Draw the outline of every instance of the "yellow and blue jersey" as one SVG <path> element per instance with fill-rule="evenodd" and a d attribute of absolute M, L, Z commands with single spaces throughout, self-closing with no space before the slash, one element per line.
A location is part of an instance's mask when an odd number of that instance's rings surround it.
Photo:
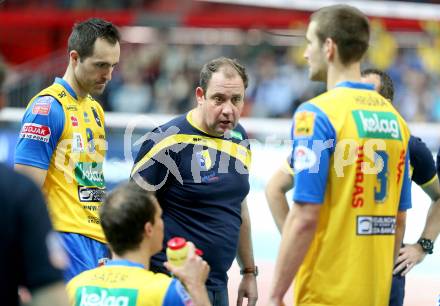
<path fill-rule="evenodd" d="M 145 269 L 143 265 L 125 260 L 113 260 L 108 262 L 103 266 L 83 272 L 71 280 L 67 285 L 67 290 L 71 306 L 100 305 L 152 306 L 186 306 L 193 305 L 192 300 L 188 293 L 179 280 L 171 278 L 164 274 L 160 273 L 156 274 Z"/>
<path fill-rule="evenodd" d="M 156 194 L 163 211 L 164 229 L 164 242 L 175 236 L 181 236 L 192 242 L 204 252 L 203 256 L 211 268 L 207 284 L 208 289 L 225 288 L 227 284 L 227 273 L 236 255 L 241 222 L 241 205 L 249 191 L 249 176 L 248 169 L 251 157 L 249 141 L 243 128 L 239 125 L 225 137 L 214 137 L 204 132 L 191 121 L 191 113 L 180 116 L 157 128 L 148 135 L 139 152 L 132 171 L 132 179 L 141 180 L 140 184 L 148 183 L 152 189 L 157 190 Z M 161 267 L 166 258 L 164 250 L 153 257 L 151 261 L 154 266 Z"/>
<path fill-rule="evenodd" d="M 104 115 L 101 106 L 90 96 L 79 98 L 67 82 L 58 77 L 52 85 L 38 93 L 30 102 L 23 117 L 21 130 L 15 153 L 15 163 L 36 167 L 47 171 L 47 175 L 43 186 L 43 190 L 47 198 L 50 216 L 54 227 L 57 231 L 80 234 L 104 243 L 105 238 L 100 225 L 98 214 L 98 210 L 102 202 L 105 190 L 105 182 L 102 167 L 106 151 L 104 123 Z"/>
<path fill-rule="evenodd" d="M 392 275 L 396 216 L 398 209 L 405 210 L 411 207 L 411 193 L 408 169 L 408 153 L 409 131 L 405 122 L 394 108 L 368 84 L 343 82 L 327 92 L 300 106 L 295 114 L 292 132 L 293 140 L 293 160 L 295 176 L 294 202 L 299 203 L 309 203 L 321 206 L 316 233 L 295 279 L 295 305 L 357 305 L 382 306 L 388 305 Z"/>
<path fill-rule="evenodd" d="M 437 175 L 435 162 L 432 156 L 431 152 L 421 138 L 411 135 L 409 142 L 409 152 L 410 158 L 409 162 L 410 166 L 410 174 L 411 180 L 415 182 L 419 186 L 423 187 L 428 185 L 435 180 Z M 290 175 L 294 176 L 293 167 L 294 162 L 290 153 L 284 162 L 283 169 Z"/>

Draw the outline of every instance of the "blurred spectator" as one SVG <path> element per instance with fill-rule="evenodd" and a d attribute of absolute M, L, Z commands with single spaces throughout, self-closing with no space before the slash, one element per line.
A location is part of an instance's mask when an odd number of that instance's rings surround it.
<path fill-rule="evenodd" d="M 322 84 L 310 82 L 302 61 L 302 45 L 288 47 L 271 45 L 264 41 L 256 45 L 249 45 L 244 42 L 236 45 L 209 45 L 191 44 L 191 39 L 186 43 L 170 43 L 167 39 L 169 31 L 159 29 L 156 35 L 162 39 L 154 43 L 142 44 L 122 44 L 121 69 L 114 71 L 114 80 L 104 94 L 99 100 L 103 102 L 105 110 L 131 112 L 145 112 L 175 114 L 188 111 L 192 106 L 192 89 L 198 85 L 198 67 L 213 58 L 224 56 L 240 59 L 248 68 L 250 82 L 246 95 L 250 100 L 244 111 L 244 116 L 273 117 L 290 117 L 298 105 L 325 90 Z M 392 58 L 392 64 L 386 71 L 392 78 L 395 85 L 396 107 L 407 120 L 431 121 L 440 122 L 439 74 L 426 59 L 421 59 L 421 53 L 415 48 L 406 47 L 400 47 Z M 35 90 L 34 84 L 41 86 L 51 80 L 50 69 L 40 70 L 33 69 L 28 78 L 21 82 L 15 81 L 8 94 L 18 97 L 13 99 L 14 105 L 27 100 Z M 366 58 L 365 67 L 371 66 L 378 59 Z M 380 47 L 375 56 L 381 56 Z"/>
<path fill-rule="evenodd" d="M 244 111 L 251 116 L 266 117 L 290 117 L 298 105 L 325 90 L 319 83 L 315 83 L 307 81 L 307 70 L 289 54 L 293 51 L 285 47 L 277 47 L 264 45 L 264 53 L 261 46 L 252 47 L 254 51 L 248 46 L 227 47 L 223 46 L 187 45 L 168 45 L 164 44 L 159 46 L 145 45 L 136 52 L 129 52 L 121 61 L 121 66 L 129 66 L 128 72 L 121 68 L 119 77 L 121 81 L 112 84 L 113 89 L 109 97 L 110 109 L 115 111 L 150 112 L 174 114 L 184 112 L 191 108 L 192 94 L 190 89 L 195 86 L 198 78 L 196 64 L 203 59 L 214 57 L 222 53 L 232 57 L 244 57 L 243 62 L 250 63 L 252 67 L 249 71 L 251 80 L 248 93 L 253 103 L 249 103 L 250 109 Z M 396 85 L 396 96 L 397 106 L 406 119 L 413 118 L 419 120 L 440 120 L 439 116 L 435 116 L 431 111 L 435 111 L 435 82 L 428 82 L 431 78 L 421 64 L 416 52 L 410 49 L 400 49 L 394 63 L 389 71 Z M 291 48 L 296 52 L 296 48 Z"/>
<path fill-rule="evenodd" d="M 440 122 L 440 82 L 439 78 L 436 78 L 433 82 L 433 88 L 432 93 L 433 101 L 431 111 L 429 112 L 431 116 L 430 120 Z"/>
<path fill-rule="evenodd" d="M 399 102 L 400 106 L 399 108 L 403 117 L 408 120 L 417 121 L 426 121 L 428 116 L 428 109 L 427 104 L 431 104 L 430 93 L 426 89 L 429 83 L 427 74 L 423 71 L 419 69 L 411 67 L 408 67 L 405 72 L 403 79 L 403 84 L 404 86 L 402 98 Z"/>
<path fill-rule="evenodd" d="M 294 98 L 294 94 L 292 90 L 291 74 L 276 63 L 275 55 L 271 52 L 264 52 L 256 59 L 256 82 L 254 90 L 252 94 L 254 101 L 252 115 L 258 117 L 282 117 L 289 113 L 292 108 Z"/>
<path fill-rule="evenodd" d="M 123 66 L 121 67 L 122 73 L 122 85 L 121 85 L 113 91 L 109 98 L 109 103 L 111 107 L 112 111 L 123 112 L 142 113 L 150 111 L 152 104 L 152 90 L 150 85 L 142 79 L 140 71 L 141 69 L 133 59 L 130 61 L 125 61 Z"/>

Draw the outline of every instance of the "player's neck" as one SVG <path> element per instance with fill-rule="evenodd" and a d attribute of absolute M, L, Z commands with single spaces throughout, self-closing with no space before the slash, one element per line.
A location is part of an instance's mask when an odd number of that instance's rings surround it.
<path fill-rule="evenodd" d="M 148 251 L 139 249 L 138 250 L 125 252 L 124 254 L 120 256 L 114 253 L 113 254 L 113 259 L 116 260 L 128 260 L 128 261 L 140 264 L 142 264 L 148 271 L 149 267 L 150 257 L 151 257 Z"/>
<path fill-rule="evenodd" d="M 81 99 L 87 96 L 88 93 L 83 90 L 76 79 L 74 74 L 70 66 L 69 66 L 66 71 L 63 77 L 63 78 L 72 88 L 76 94 L 79 99 Z"/>
<path fill-rule="evenodd" d="M 223 135 L 220 135 L 210 132 L 206 125 L 204 123 L 203 118 L 202 111 L 198 106 L 191 111 L 190 112 L 190 123 L 197 129 L 209 135 L 211 135 L 216 137 L 220 137 Z"/>
<path fill-rule="evenodd" d="M 334 88 L 338 83 L 346 81 L 359 82 L 361 81 L 360 67 L 360 63 L 358 62 L 345 66 L 338 64 L 334 64 L 329 66 L 327 77 L 327 90 Z"/>

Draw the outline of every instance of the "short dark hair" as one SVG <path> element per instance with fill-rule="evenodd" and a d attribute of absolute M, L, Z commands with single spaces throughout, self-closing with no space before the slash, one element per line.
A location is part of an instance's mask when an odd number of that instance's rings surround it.
<path fill-rule="evenodd" d="M 100 214 L 101 224 L 106 238 L 112 250 L 118 255 L 123 255 L 125 252 L 138 249 L 143 237 L 145 223 L 149 222 L 154 225 L 156 210 L 154 203 L 158 202 L 153 192 L 145 191 L 133 181 L 119 185 L 119 186 L 106 197 L 103 204 L 100 209 Z"/>
<path fill-rule="evenodd" d="M 207 90 L 208 84 L 212 77 L 212 74 L 219 71 L 221 67 L 225 66 L 229 66 L 236 70 L 242 79 L 244 84 L 244 88 L 246 89 L 248 85 L 248 78 L 245 67 L 239 63 L 236 59 L 232 59 L 224 57 L 220 57 L 212 60 L 205 64 L 202 68 L 200 74 L 199 86 L 203 89 L 205 95 Z"/>
<path fill-rule="evenodd" d="M 369 68 L 362 71 L 361 74 L 363 76 L 371 75 L 371 74 L 379 76 L 380 80 L 379 93 L 380 94 L 391 102 L 393 102 L 394 96 L 394 87 L 393 82 L 391 78 L 388 74 L 381 70 L 372 68 Z"/>
<path fill-rule="evenodd" d="M 75 24 L 69 37 L 68 42 L 68 52 L 74 50 L 78 52 L 81 61 L 86 58 L 92 55 L 93 53 L 94 44 L 97 38 L 101 38 L 113 45 L 120 41 L 120 35 L 118 29 L 111 23 L 102 19 L 96 18 L 92 18 L 85 21 Z"/>
<path fill-rule="evenodd" d="M 317 36 L 322 44 L 327 38 L 331 38 L 337 45 L 340 59 L 342 64 L 347 65 L 357 61 L 360 61 L 368 48 L 370 35 L 370 28 L 368 19 L 361 11 L 354 7 L 347 5 L 334 5 L 319 9 L 311 15 L 311 21 L 317 21 Z"/>

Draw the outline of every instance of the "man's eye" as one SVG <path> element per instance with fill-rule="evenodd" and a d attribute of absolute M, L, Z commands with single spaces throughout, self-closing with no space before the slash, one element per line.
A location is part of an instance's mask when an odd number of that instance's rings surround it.
<path fill-rule="evenodd" d="M 241 102 L 241 97 L 234 97 L 233 99 L 232 97 L 232 102 L 233 104 L 237 104 Z"/>

